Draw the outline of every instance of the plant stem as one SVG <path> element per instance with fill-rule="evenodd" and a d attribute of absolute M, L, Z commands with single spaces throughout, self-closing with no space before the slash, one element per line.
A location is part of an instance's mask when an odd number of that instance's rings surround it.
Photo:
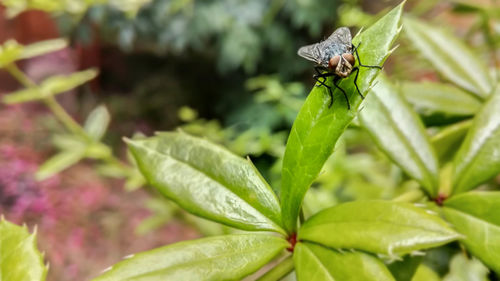
<path fill-rule="evenodd" d="M 54 115 L 70 132 L 83 138 L 89 143 L 97 142 L 91 138 L 79 123 L 75 121 L 63 107 L 57 101 L 54 96 L 47 96 L 42 98 L 43 103 L 47 106 Z M 23 72 L 19 68 L 16 64 L 12 63 L 4 67 L 20 84 L 27 88 L 34 88 L 39 86 L 32 80 Z M 130 167 L 119 160 L 119 159 L 112 155 L 102 159 L 103 161 L 108 163 L 114 165 L 123 171 L 125 178 L 130 172 Z"/>
<path fill-rule="evenodd" d="M 425 194 L 419 189 L 413 189 L 415 190 L 411 190 L 393 199 L 392 201 L 399 202 L 415 202 L 419 200 L 425 196 Z"/>
<path fill-rule="evenodd" d="M 288 274 L 294 269 L 293 257 L 294 256 L 290 255 L 288 257 L 283 260 L 278 264 L 270 270 L 256 280 L 257 281 L 275 281 L 280 280 L 286 276 Z"/>
<path fill-rule="evenodd" d="M 52 112 L 61 123 L 69 130 L 73 133 L 84 137 L 87 141 L 91 140 L 91 139 L 82 128 L 67 112 L 56 100 L 53 96 L 48 96 L 41 99 L 45 104 Z M 33 88 L 39 86 L 18 68 L 16 64 L 13 63 L 6 66 L 7 71 L 23 85 L 27 88 Z"/>
<path fill-rule="evenodd" d="M 88 141 L 91 141 L 91 139 L 81 126 L 70 116 L 67 112 L 56 100 L 52 95 L 43 99 L 43 101 L 45 104 L 52 112 L 61 123 L 70 131 L 75 134 L 79 135 L 84 138 Z"/>
<path fill-rule="evenodd" d="M 6 65 L 5 68 L 10 74 L 24 86 L 28 88 L 32 88 L 38 86 L 26 75 L 13 63 L 10 64 Z"/>

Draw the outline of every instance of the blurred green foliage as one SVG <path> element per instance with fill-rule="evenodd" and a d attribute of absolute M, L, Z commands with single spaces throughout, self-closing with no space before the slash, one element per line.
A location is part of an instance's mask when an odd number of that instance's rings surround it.
<path fill-rule="evenodd" d="M 219 1 L 171 0 L 136 1 L 25 1 L 5 0 L 9 15 L 13 16 L 26 9 L 40 9 L 53 13 L 64 33 L 75 43 L 90 43 L 97 39 L 105 43 L 103 49 L 130 72 L 124 77 L 115 75 L 112 66 L 104 65 L 105 73 L 102 77 L 104 100 L 112 110 L 114 119 L 129 127 L 127 133 L 120 132 L 120 123 L 109 133 L 122 136 L 135 129 L 128 120 L 144 120 L 155 129 L 179 127 L 190 134 L 206 137 L 243 156 L 249 155 L 272 187 L 279 191 L 282 160 L 287 134 L 311 84 L 312 65 L 295 56 L 299 46 L 319 40 L 336 26 L 368 26 L 386 12 L 385 8 L 370 7 L 371 11 L 365 11 L 369 1 L 289 0 L 223 0 Z M 464 14 L 472 15 L 476 21 L 469 29 L 460 31 L 461 38 L 457 38 L 457 30 L 433 28 L 434 24 L 442 24 L 442 18 L 435 15 L 436 0 L 409 1 L 405 35 L 398 48 L 385 68 L 398 93 L 422 119 L 438 157 L 441 170 L 439 186 L 433 186 L 434 190 L 447 192 L 451 185 L 451 163 L 471 125 L 471 121 L 498 81 L 498 37 L 500 13 L 496 6 L 478 4 L 473 1 L 448 1 L 447 11 L 458 17 Z M 309 216 L 333 204 L 360 199 L 389 198 L 404 199 L 406 193 L 418 190 L 419 184 L 400 168 L 402 164 L 390 160 L 356 119 L 338 143 L 333 154 L 308 192 L 304 202 L 305 215 Z M 109 123 L 109 114 L 98 106 L 89 116 L 84 127 L 91 141 L 69 134 L 54 136 L 54 144 L 61 152 L 48 161 L 44 167 L 51 173 L 41 173 L 41 178 L 56 173 L 85 157 L 106 160 L 97 166 L 104 175 L 128 179 L 128 188 L 133 189 L 143 185 L 143 180 L 132 165 L 125 168 L 110 157 L 110 150 L 100 140 Z M 175 215 L 195 225 L 207 236 L 234 231 L 188 215 L 175 205 L 155 197 L 147 204 L 153 215 L 138 227 L 137 233 L 146 233 L 166 223 Z M 11 40 L 0 48 L 0 67 L 11 65 L 14 61 L 34 56 L 64 44 L 64 40 L 23 47 Z M 433 253 L 447 261 L 459 250 L 456 245 L 451 245 L 427 255 L 417 272 L 420 276 L 446 275 L 449 264 L 432 265 Z M 473 268 L 482 279 L 485 275 L 484 268 L 478 261 L 454 256 L 447 279 L 463 274 L 461 267 Z M 23 95 L 17 94 L 17 101 L 36 96 L 41 99 L 40 91 L 27 88 Z M 489 177 L 482 189 L 499 189 L 499 183 Z M 459 69 L 463 59 L 475 62 L 467 70 Z M 17 102 L 14 94 L 3 97 L 6 103 Z M 429 23 L 423 24 L 414 16 L 426 16 Z M 50 90 L 50 95 L 61 92 Z M 73 153 L 63 154 L 70 149 Z"/>

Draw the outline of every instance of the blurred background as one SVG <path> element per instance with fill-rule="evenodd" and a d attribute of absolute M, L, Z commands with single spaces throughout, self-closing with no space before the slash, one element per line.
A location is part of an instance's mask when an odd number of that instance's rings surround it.
<path fill-rule="evenodd" d="M 2 0 L 0 6 L 0 43 L 4 44 L 0 58 L 0 67 L 10 48 L 61 38 L 67 41 L 50 41 L 55 51 L 16 61 L 17 69 L 24 74 L 15 77 L 16 69 L 0 69 L 0 96 L 20 90 L 31 83 L 42 84 L 53 76 L 61 78 L 62 94 L 56 96 L 59 107 L 49 100 L 29 102 L 6 102 L 0 105 L 0 212 L 10 221 L 38 229 L 38 243 L 50 265 L 48 280 L 88 280 L 126 255 L 182 240 L 234 231 L 189 215 L 145 185 L 127 153 L 122 138 L 180 128 L 192 134 L 206 137 L 225 146 L 240 156 L 249 155 L 275 190 L 279 193 L 281 159 L 291 125 L 313 83 L 313 64 L 295 55 L 298 47 L 325 39 L 338 26 L 349 26 L 353 34 L 375 21 L 401 1 L 345 0 L 82 0 Z M 355 199 L 392 198 L 405 191 L 418 188 L 374 146 L 368 135 L 354 123 L 338 144 L 334 154 L 306 198 L 305 214 L 311 214 L 326 206 Z M 498 67 L 499 17 L 497 2 L 488 0 L 462 1 L 408 0 L 406 12 L 429 23 L 445 27 L 472 48 L 493 67 Z M 404 35 L 397 42 L 400 46 L 385 64 L 385 73 L 394 80 L 439 81 L 439 75 L 423 60 Z M 462 115 L 445 116 L 426 111 L 419 111 L 427 127 L 443 126 L 467 118 Z M 79 87 L 64 87 L 73 77 Z M 70 75 L 87 70 L 83 79 Z M 68 121 L 68 115 L 80 126 Z"/>

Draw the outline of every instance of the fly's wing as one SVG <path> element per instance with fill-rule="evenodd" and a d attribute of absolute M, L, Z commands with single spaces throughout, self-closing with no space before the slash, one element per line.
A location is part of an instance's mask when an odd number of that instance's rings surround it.
<path fill-rule="evenodd" d="M 319 64 L 321 60 L 321 55 L 318 50 L 317 45 L 318 47 L 318 43 L 315 44 L 307 45 L 300 48 L 299 49 L 297 53 L 300 56 L 306 59 L 314 62 Z"/>
<path fill-rule="evenodd" d="M 335 55 L 340 55 L 344 53 L 352 53 L 352 39 L 350 31 L 347 27 L 341 27 L 337 29 L 322 43 L 326 45 L 324 48 L 327 49 L 331 49 L 331 52 L 335 53 Z"/>

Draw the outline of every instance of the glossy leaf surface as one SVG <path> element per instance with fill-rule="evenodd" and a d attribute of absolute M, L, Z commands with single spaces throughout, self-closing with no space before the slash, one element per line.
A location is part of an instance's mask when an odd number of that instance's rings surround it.
<path fill-rule="evenodd" d="M 345 90 L 349 98 L 351 109 L 347 110 L 347 105 L 342 93 L 338 90 L 333 90 L 334 100 L 333 105 L 329 108 L 330 98 L 327 89 L 317 84 L 308 96 L 295 121 L 289 136 L 283 161 L 281 198 L 283 221 L 287 231 L 292 232 L 296 230 L 296 223 L 300 207 L 305 194 L 312 182 L 317 177 L 325 162 L 333 151 L 336 142 L 345 129 L 355 116 L 361 100 L 354 86 L 354 74 L 340 82 L 340 86 Z M 361 44 L 358 50 L 362 63 L 369 65 L 382 65 L 390 53 L 390 49 L 400 30 L 400 20 L 402 9 L 402 3 L 369 28 L 353 39 L 353 45 Z M 366 94 L 372 83 L 378 73 L 379 69 L 361 67 L 357 83 L 362 93 Z M 330 79 L 327 83 L 331 83 Z"/>
<path fill-rule="evenodd" d="M 236 235 L 219 236 L 183 242 L 136 254 L 132 257 L 116 264 L 108 271 L 93 281 L 130 280 L 162 280 L 205 281 L 238 280 L 254 272 L 267 263 L 287 246 L 288 242 L 283 239 L 269 235 L 255 234 L 242 234 Z"/>
<path fill-rule="evenodd" d="M 404 22 L 405 32 L 410 40 L 412 45 L 416 47 L 427 60 L 446 78 L 457 85 L 475 94 L 480 98 L 485 98 L 490 94 L 493 88 L 493 83 L 488 70 L 482 59 L 461 41 L 454 36 L 435 26 L 432 26 L 421 21 L 410 17 L 405 17 Z"/>
<path fill-rule="evenodd" d="M 454 160 L 455 169 L 453 183 L 453 193 L 460 193 L 474 188 L 498 174 L 500 170 L 500 87 L 484 105 L 480 111 L 475 117 L 472 125 L 463 143 Z"/>
<path fill-rule="evenodd" d="M 294 253 L 294 260 L 296 271 L 298 281 L 305 281 L 309 280 L 322 281 L 354 281 L 361 280 L 368 281 L 372 280 L 374 281 L 395 280 L 382 261 L 368 254 L 360 252 L 340 252 L 317 245 L 309 243 L 298 243 L 295 248 Z"/>
<path fill-rule="evenodd" d="M 478 111 L 481 106 L 481 101 L 470 94 L 458 88 L 446 84 L 430 82 L 404 82 L 401 86 L 401 91 L 409 102 L 413 105 L 418 113 L 424 115 L 430 115 L 436 113 L 444 113 L 445 115 L 458 116 L 466 116 L 473 115 Z"/>
<path fill-rule="evenodd" d="M 300 228 L 298 236 L 300 240 L 313 242 L 337 249 L 353 249 L 391 256 L 402 255 L 418 250 L 439 246 L 457 239 L 459 235 L 448 226 L 446 222 L 436 215 L 430 214 L 425 210 L 408 203 L 400 203 L 385 201 L 356 201 L 338 205 L 320 212 L 306 221 L 304 225 Z"/>
<path fill-rule="evenodd" d="M 462 241 L 470 252 L 496 271 L 500 273 L 500 192 L 468 192 L 453 197 L 445 201 L 445 205 L 444 212 L 447 218 L 459 232 L 465 236 Z"/>
<path fill-rule="evenodd" d="M 85 122 L 84 127 L 85 130 L 92 139 L 96 140 L 100 140 L 104 135 L 109 125 L 111 118 L 108 110 L 105 105 L 100 105 L 92 111 L 91 111 Z"/>
<path fill-rule="evenodd" d="M 162 133 L 158 136 L 145 139 L 133 140 L 128 140 L 129 147 L 142 173 L 149 183 L 156 188 L 167 197 L 173 200 L 189 212 L 227 225 L 246 230 L 266 230 L 284 232 L 280 227 L 280 209 L 278 200 L 274 193 L 250 161 L 237 156 L 223 148 L 203 139 L 197 138 L 181 133 Z"/>
<path fill-rule="evenodd" d="M 438 165 L 437 158 L 426 132 L 423 124 L 416 113 L 407 103 L 394 86 L 383 76 L 379 76 L 377 83 L 373 88 L 371 93 L 367 98 L 366 105 L 360 113 L 359 118 L 361 124 L 368 132 L 372 137 L 377 146 L 383 151 L 399 166 L 411 177 L 418 181 L 430 195 L 434 196 L 437 192 L 438 180 Z"/>
<path fill-rule="evenodd" d="M 47 269 L 44 264 L 42 255 L 38 250 L 36 244 L 37 244 L 35 234 L 30 234 L 27 229 L 9 222 L 1 218 L 0 221 L 0 280 L 31 281 L 44 281 L 47 273 Z"/>

